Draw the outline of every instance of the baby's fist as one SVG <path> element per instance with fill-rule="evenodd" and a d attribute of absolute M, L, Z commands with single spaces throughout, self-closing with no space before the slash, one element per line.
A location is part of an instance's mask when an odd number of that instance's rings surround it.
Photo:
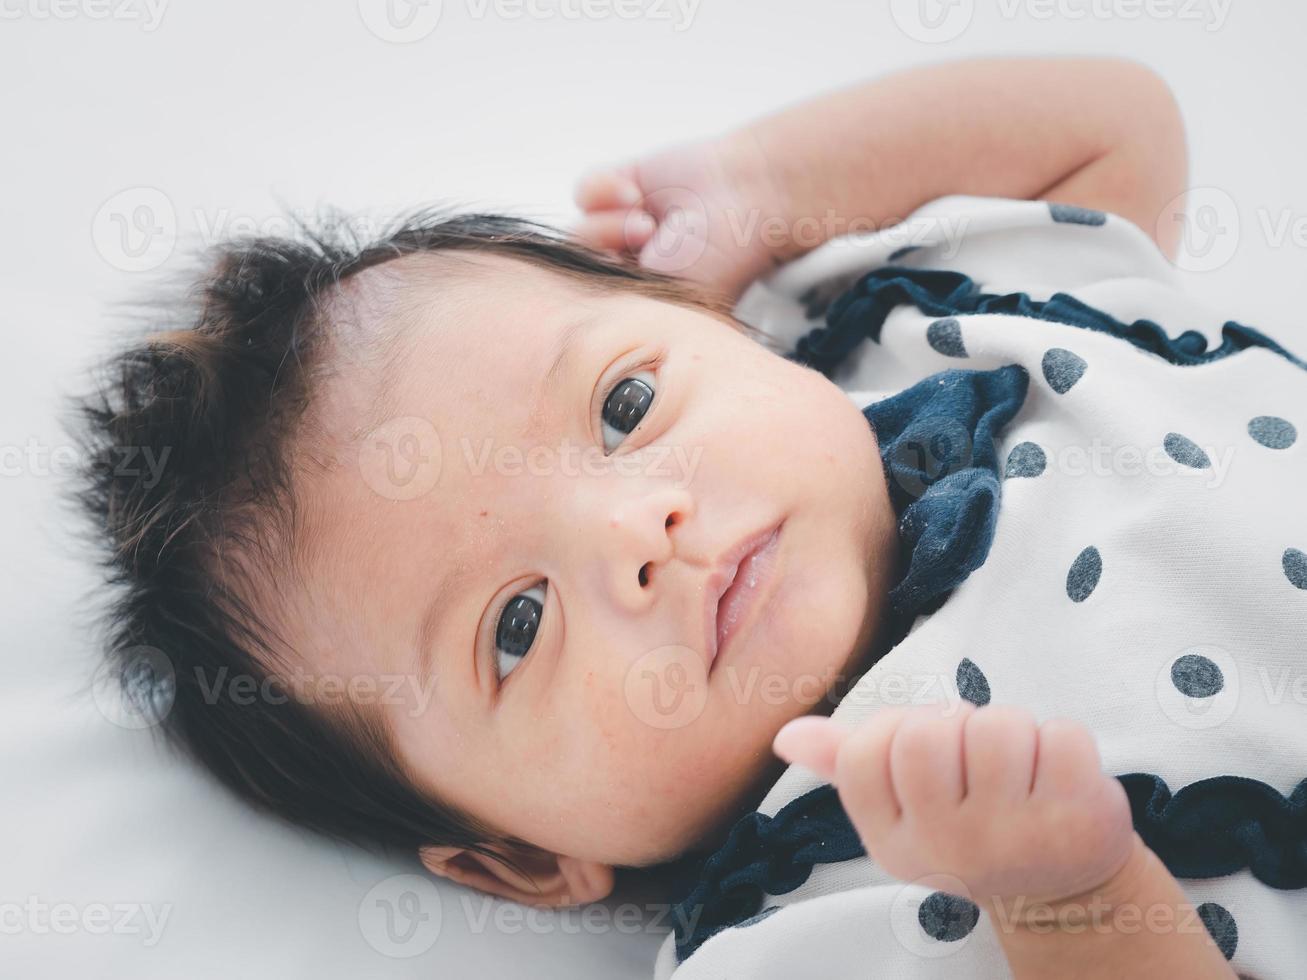
<path fill-rule="evenodd" d="M 961 701 L 955 713 L 940 705 L 885 708 L 852 729 L 828 718 L 809 716 L 792 721 L 779 732 L 772 746 L 783 759 L 810 767 L 838 787 L 841 801 L 871 858 L 897 878 L 907 881 L 942 872 L 961 880 L 974 900 L 1024 897 L 1029 901 L 1053 902 L 1095 888 L 1112 877 L 1128 859 L 1135 841 L 1128 801 L 1120 782 L 1103 774 L 1094 738 L 1083 725 L 1063 718 L 1038 724 L 1026 709 L 1003 705 L 978 708 Z"/>

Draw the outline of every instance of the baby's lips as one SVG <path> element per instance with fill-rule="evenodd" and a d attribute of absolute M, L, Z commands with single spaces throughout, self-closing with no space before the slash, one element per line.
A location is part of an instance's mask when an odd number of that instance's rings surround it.
<path fill-rule="evenodd" d="M 848 729 L 828 718 L 820 716 L 804 716 L 790 721 L 782 727 L 774 738 L 772 746 L 774 753 L 787 762 L 804 766 L 828 781 L 833 781 L 836 757 L 840 746 L 848 733 Z"/>

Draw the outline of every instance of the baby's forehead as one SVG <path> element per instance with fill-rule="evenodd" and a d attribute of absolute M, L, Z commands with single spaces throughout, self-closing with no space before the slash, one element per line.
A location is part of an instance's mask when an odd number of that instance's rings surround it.
<path fill-rule="evenodd" d="M 401 399 L 415 385 L 457 385 L 483 374 L 488 356 L 504 371 L 505 361 L 528 360 L 534 348 L 560 329 L 569 312 L 604 302 L 603 296 L 589 294 L 558 274 L 511 257 L 473 252 L 407 255 L 357 273 L 338 285 L 321 309 L 334 338 L 331 369 L 315 394 L 313 410 L 320 432 L 348 444 L 395 416 Z"/>

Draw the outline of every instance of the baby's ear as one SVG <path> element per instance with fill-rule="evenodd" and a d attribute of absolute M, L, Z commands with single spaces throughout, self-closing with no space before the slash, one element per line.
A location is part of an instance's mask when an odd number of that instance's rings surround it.
<path fill-rule="evenodd" d="M 530 875 L 530 880 L 490 857 L 463 848 L 431 845 L 420 849 L 419 854 L 424 866 L 433 873 L 487 893 L 531 906 L 556 907 L 584 904 L 601 900 L 610 894 L 614 885 L 613 866 L 534 850 L 529 852 L 520 848 L 496 847 L 491 849 L 512 859 Z"/>

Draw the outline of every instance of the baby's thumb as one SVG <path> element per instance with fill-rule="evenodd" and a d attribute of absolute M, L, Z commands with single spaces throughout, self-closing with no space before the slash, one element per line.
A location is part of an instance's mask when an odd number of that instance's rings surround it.
<path fill-rule="evenodd" d="M 804 766 L 829 782 L 834 783 L 836 756 L 849 731 L 846 727 L 826 717 L 818 716 L 804 716 L 790 721 L 780 729 L 773 741 L 773 751 L 786 762 Z"/>

